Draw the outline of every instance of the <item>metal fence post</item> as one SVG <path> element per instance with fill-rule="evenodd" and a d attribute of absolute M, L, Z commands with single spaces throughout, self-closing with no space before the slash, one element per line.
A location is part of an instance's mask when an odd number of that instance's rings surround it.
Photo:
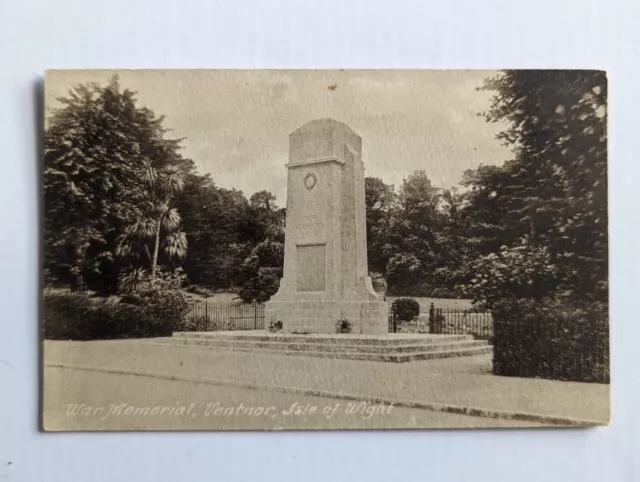
<path fill-rule="evenodd" d="M 429 314 L 429 332 L 433 334 L 434 332 L 435 334 L 435 328 L 434 324 L 435 320 L 435 311 L 434 302 L 430 303 Z"/>

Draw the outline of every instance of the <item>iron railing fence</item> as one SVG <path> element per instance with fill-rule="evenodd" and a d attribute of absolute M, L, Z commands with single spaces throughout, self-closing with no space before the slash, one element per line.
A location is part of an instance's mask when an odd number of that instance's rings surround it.
<path fill-rule="evenodd" d="M 494 320 L 494 328 L 493 343 L 494 347 L 493 366 L 493 373 L 497 375 L 562 380 L 597 383 L 609 383 L 610 378 L 609 351 L 609 332 L 607 323 L 569 323 L 556 320 L 541 321 L 536 323 L 510 322 Z"/>
<path fill-rule="evenodd" d="M 188 320 L 194 331 L 249 330 L 261 330 L 265 329 L 265 305 L 256 303 L 252 304 L 242 304 L 224 303 L 204 301 L 192 301 L 188 316 Z"/>
<path fill-rule="evenodd" d="M 491 340 L 493 335 L 493 319 L 490 311 L 474 309 L 446 309 L 431 307 L 429 314 L 429 332 L 435 334 L 451 334 L 472 335 L 475 339 L 486 340 Z"/>

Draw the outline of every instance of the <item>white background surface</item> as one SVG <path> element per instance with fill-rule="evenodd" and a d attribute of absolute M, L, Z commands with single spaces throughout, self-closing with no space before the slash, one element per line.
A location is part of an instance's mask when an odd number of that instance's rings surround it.
<path fill-rule="evenodd" d="M 639 131 L 640 4 L 633 0 L 560 0 L 338 1 L 297 1 L 61 0 L 0 2 L 0 413 L 0 480 L 17 481 L 249 481 L 472 481 L 640 481 L 639 352 L 638 242 Z M 228 67 L 353 68 L 360 67 L 465 68 L 604 68 L 610 71 L 610 188 L 613 416 L 612 427 L 583 430 L 538 430 L 309 433 L 178 433 L 44 434 L 38 432 L 38 384 L 37 317 L 39 250 L 38 211 L 41 161 L 36 86 L 46 68 L 146 68 Z"/>

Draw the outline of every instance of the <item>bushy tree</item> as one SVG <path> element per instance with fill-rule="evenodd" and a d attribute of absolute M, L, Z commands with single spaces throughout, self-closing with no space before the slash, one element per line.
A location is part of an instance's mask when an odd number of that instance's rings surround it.
<path fill-rule="evenodd" d="M 444 217 L 441 207 L 441 189 L 434 187 L 424 171 L 419 170 L 404 179 L 398 194 L 398 207 L 393 212 L 389 225 L 388 241 L 385 245 L 388 259 L 385 271 L 390 292 L 417 295 L 425 295 L 434 285 L 434 271 L 440 264 L 445 251 L 446 240 L 443 236 Z"/>
<path fill-rule="evenodd" d="M 483 309 L 493 309 L 497 303 L 525 298 L 539 300 L 556 292 L 560 285 L 559 267 L 553 263 L 547 247 L 538 245 L 533 245 L 528 238 L 522 238 L 519 243 L 512 247 L 502 246 L 499 252 L 479 257 L 470 267 L 474 275 L 465 292 Z"/>
<path fill-rule="evenodd" d="M 114 76 L 105 87 L 93 83 L 74 87 L 65 98 L 59 98 L 62 107 L 52 111 L 47 119 L 45 137 L 44 194 L 45 267 L 51 281 L 67 283 L 78 289 L 92 289 L 110 293 L 117 289 L 119 275 L 125 269 L 142 267 L 143 261 L 136 261 L 132 255 L 123 258 L 117 254 L 118 239 L 137 222 L 141 230 L 153 231 L 153 223 L 145 223 L 146 212 L 154 202 L 144 176 L 145 166 L 151 164 L 167 168 L 174 166 L 189 171 L 193 164 L 179 155 L 180 140 L 166 139 L 161 117 L 157 117 L 151 110 L 137 106 L 134 92 L 122 88 Z M 143 257 L 145 252 L 136 252 L 136 256 Z"/>
<path fill-rule="evenodd" d="M 483 88 L 496 92 L 491 107 L 484 115 L 490 122 L 505 122 L 508 127 L 497 136 L 514 151 L 514 159 L 499 168 L 483 168 L 467 176 L 467 184 L 473 189 L 467 213 L 478 233 L 494 245 L 479 244 L 489 251 L 495 252 L 495 243 L 501 238 L 506 245 L 524 235 L 528 236 L 531 244 L 545 246 L 553 263 L 557 265 L 564 286 L 574 297 L 592 300 L 606 300 L 608 289 L 607 202 L 607 141 L 606 120 L 607 80 L 604 72 L 559 70 L 531 71 L 508 70 L 489 80 Z"/>
<path fill-rule="evenodd" d="M 186 179 L 184 188 L 176 197 L 176 206 L 181 213 L 183 219 L 182 226 L 189 242 L 189 248 L 183 265 L 190 282 L 211 288 L 230 289 L 240 284 L 240 269 L 244 260 L 250 253 L 254 245 L 245 235 L 244 230 L 249 210 L 249 203 L 240 191 L 221 188 L 216 186 L 209 175 L 190 174 Z"/>
<path fill-rule="evenodd" d="M 394 186 L 385 184 L 380 178 L 366 177 L 365 182 L 365 200 L 368 265 L 370 271 L 384 275 L 391 251 L 389 237 L 391 220 L 397 207 L 397 197 L 394 191 Z"/>
<path fill-rule="evenodd" d="M 284 252 L 284 246 L 281 242 L 270 240 L 265 240 L 257 245 L 243 263 L 242 270 L 244 278 L 244 282 L 239 295 L 244 302 L 256 302 L 261 303 L 267 301 L 271 296 L 277 292 L 283 272 Z"/>
<path fill-rule="evenodd" d="M 420 314 L 420 306 L 417 300 L 410 298 L 400 298 L 395 300 L 392 304 L 392 309 L 394 313 L 400 321 L 411 321 L 417 318 Z"/>

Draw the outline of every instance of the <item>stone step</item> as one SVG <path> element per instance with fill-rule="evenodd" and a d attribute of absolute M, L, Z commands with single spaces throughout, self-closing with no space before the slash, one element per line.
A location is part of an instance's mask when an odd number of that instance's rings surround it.
<path fill-rule="evenodd" d="M 443 350 L 432 351 L 401 354 L 389 354 L 385 355 L 379 354 L 371 354 L 372 358 L 361 358 L 361 354 L 356 354 L 354 357 L 348 356 L 344 358 L 360 360 L 367 360 L 391 362 L 401 363 L 424 360 L 477 355 L 491 353 L 494 348 L 490 345 L 487 344 L 470 348 Z"/>
<path fill-rule="evenodd" d="M 440 335 L 418 334 L 390 334 L 385 336 L 367 335 L 350 335 L 294 334 L 272 334 L 260 331 L 249 330 L 245 332 L 225 332 L 221 331 L 213 332 L 174 332 L 172 337 L 177 338 L 199 339 L 234 340 L 272 343 L 276 342 L 302 344 L 302 343 L 348 345 L 377 345 L 382 346 L 405 345 L 430 345 L 443 342 L 460 341 L 474 341 L 473 335 Z"/>
<path fill-rule="evenodd" d="M 176 346 L 185 347 L 194 346 L 199 348 L 229 351 L 233 351 L 276 354 L 281 355 L 286 355 L 333 358 L 385 362 L 391 362 L 400 363 L 424 360 L 454 357 L 480 355 L 492 352 L 492 346 L 487 344 L 455 349 L 442 349 L 430 351 L 422 351 L 407 353 L 397 353 L 393 352 L 381 353 L 352 352 L 348 351 L 309 351 L 273 349 L 254 347 L 230 346 L 220 346 L 208 344 L 200 345 L 196 345 L 189 343 L 177 343 L 169 338 L 159 338 L 152 343 L 168 346 Z"/>
<path fill-rule="evenodd" d="M 227 337 L 172 337 L 160 339 L 164 343 L 174 343 L 188 345 L 247 348 L 287 351 L 296 351 L 305 352 L 309 351 L 328 352 L 361 353 L 380 353 L 384 354 L 415 353 L 431 351 L 471 348 L 488 345 L 486 341 L 470 339 L 455 340 L 446 339 L 435 343 L 431 338 L 429 343 L 410 343 L 398 345 L 352 344 L 318 343 L 302 342 L 258 341 L 242 339 L 223 339 Z"/>

